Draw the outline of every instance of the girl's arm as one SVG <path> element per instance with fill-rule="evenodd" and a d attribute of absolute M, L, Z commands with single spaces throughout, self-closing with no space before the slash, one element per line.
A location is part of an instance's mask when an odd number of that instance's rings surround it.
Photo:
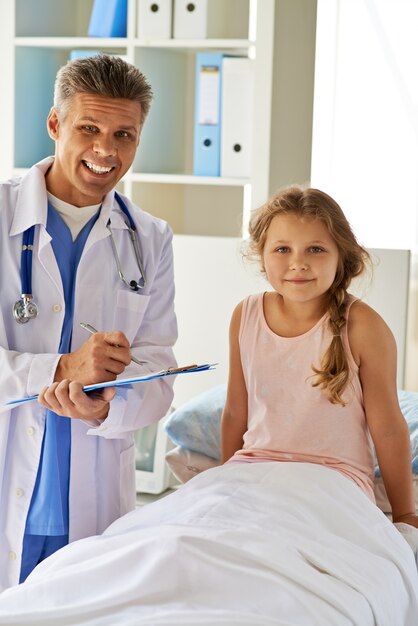
<path fill-rule="evenodd" d="M 226 403 L 223 412 L 221 422 L 222 460 L 223 463 L 233 456 L 236 451 L 241 449 L 243 445 L 243 436 L 247 429 L 247 417 L 248 413 L 247 400 L 247 391 L 242 369 L 240 352 L 238 339 L 241 319 L 242 302 L 235 309 L 232 315 L 229 334 L 230 355 L 229 360 L 229 376 Z"/>
<path fill-rule="evenodd" d="M 415 506 L 412 477 L 410 443 L 408 427 L 400 409 L 397 396 L 396 373 L 397 354 L 395 341 L 392 333 L 381 317 L 363 302 L 356 302 L 352 307 L 352 312 L 349 319 L 349 336 L 352 352 L 359 365 L 360 380 L 362 385 L 365 409 L 368 426 L 373 440 L 380 469 L 392 510 L 393 522 L 406 522 L 418 528 L 418 517 L 415 513 Z"/>

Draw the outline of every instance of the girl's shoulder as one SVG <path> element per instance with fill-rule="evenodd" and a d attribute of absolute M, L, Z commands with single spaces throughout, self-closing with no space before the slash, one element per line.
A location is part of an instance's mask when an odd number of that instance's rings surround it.
<path fill-rule="evenodd" d="M 263 314 L 262 312 L 263 308 L 263 300 L 264 292 L 253 294 L 246 297 L 236 305 L 232 313 L 230 327 L 231 333 L 240 334 L 240 332 L 244 326 L 251 325 L 255 323 L 258 323 Z"/>
<path fill-rule="evenodd" d="M 246 311 L 249 306 L 257 306 L 258 303 L 263 296 L 263 292 L 258 294 L 254 294 L 247 296 L 236 305 L 233 311 L 231 319 L 232 324 L 239 324 L 241 320 L 243 313 L 245 314 Z"/>
<path fill-rule="evenodd" d="M 365 302 L 362 300 L 357 298 L 353 298 L 349 311 L 349 323 L 355 323 L 360 326 L 368 327 L 370 325 L 387 326 L 386 323 L 376 310 L 371 307 Z"/>
<path fill-rule="evenodd" d="M 241 316 L 243 310 L 250 306 L 257 306 L 263 298 L 264 294 L 262 291 L 261 293 L 253 294 L 247 296 L 236 305 L 233 311 L 233 316 Z"/>
<path fill-rule="evenodd" d="M 389 327 L 381 316 L 371 307 L 362 300 L 355 299 L 350 307 L 347 323 L 348 329 L 348 335 L 350 348 L 357 363 L 361 358 L 361 354 L 373 347 L 382 347 L 386 344 L 391 344 L 395 341 L 393 335 Z"/>

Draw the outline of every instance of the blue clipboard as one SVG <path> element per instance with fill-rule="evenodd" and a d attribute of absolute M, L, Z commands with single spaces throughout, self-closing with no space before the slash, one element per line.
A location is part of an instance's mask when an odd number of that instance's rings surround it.
<path fill-rule="evenodd" d="M 136 383 L 145 382 L 156 379 L 171 376 L 211 370 L 215 369 L 215 364 L 210 364 L 196 365 L 191 365 L 154 372 L 141 376 L 125 378 L 88 385 L 83 387 L 84 392 L 88 392 L 105 388 L 110 387 L 131 386 Z M 3 403 L 2 407 L 8 407 L 12 408 L 18 405 L 38 399 L 38 394 Z"/>

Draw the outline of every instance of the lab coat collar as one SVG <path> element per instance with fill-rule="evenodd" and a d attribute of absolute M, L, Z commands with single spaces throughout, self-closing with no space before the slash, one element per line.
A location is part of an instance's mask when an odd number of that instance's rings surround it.
<path fill-rule="evenodd" d="M 18 197 L 14 214 L 9 233 L 12 236 L 22 233 L 35 224 L 42 224 L 45 228 L 47 219 L 48 204 L 46 190 L 45 175 L 53 161 L 53 157 L 49 157 L 32 166 L 23 178 L 19 190 Z"/>
<path fill-rule="evenodd" d="M 35 224 L 41 224 L 46 227 L 48 208 L 47 192 L 45 180 L 45 175 L 55 158 L 52 155 L 32 166 L 23 178 L 20 186 L 18 198 L 9 234 L 11 237 L 22 233 Z M 107 236 L 109 232 L 105 229 L 110 217 L 113 228 L 127 228 L 121 210 L 113 210 L 119 208 L 115 198 L 115 193 L 113 189 L 105 197 L 102 204 L 99 220 L 103 225 L 103 229 L 101 229 L 101 236 Z"/>
<path fill-rule="evenodd" d="M 102 203 L 99 219 L 102 223 L 104 227 L 106 227 L 110 218 L 111 221 L 111 228 L 127 228 L 122 211 L 121 211 L 116 199 L 114 189 L 105 196 L 105 197 Z"/>
<path fill-rule="evenodd" d="M 112 229 L 117 228 L 127 228 L 123 219 L 117 210 L 118 206 L 115 196 L 114 189 L 105 196 L 105 197 L 102 203 L 100 214 L 90 233 L 85 245 L 83 254 L 86 254 L 94 244 L 95 244 L 100 240 L 110 236 L 110 233 L 107 226 L 110 217 L 111 221 L 111 225 Z"/>
<path fill-rule="evenodd" d="M 110 218 L 112 229 L 127 229 L 126 218 L 116 199 L 114 190 L 106 195 L 104 200 L 102 206 L 100 217 L 106 226 Z M 122 198 L 126 202 L 126 198 Z"/>

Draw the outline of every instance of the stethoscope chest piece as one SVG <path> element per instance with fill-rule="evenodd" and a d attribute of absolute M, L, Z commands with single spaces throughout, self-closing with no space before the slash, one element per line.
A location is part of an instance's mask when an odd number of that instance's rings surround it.
<path fill-rule="evenodd" d="M 31 295 L 23 294 L 21 299 L 15 302 L 13 309 L 13 316 L 16 322 L 20 324 L 25 324 L 30 320 L 35 318 L 38 314 L 38 309 L 37 305 L 33 301 Z"/>
<path fill-rule="evenodd" d="M 15 302 L 12 310 L 15 321 L 20 324 L 25 324 L 30 320 L 38 316 L 38 306 L 33 302 L 32 289 L 32 258 L 35 226 L 32 226 L 23 233 L 23 238 L 21 262 L 21 280 L 22 286 L 21 295 L 21 299 Z"/>

